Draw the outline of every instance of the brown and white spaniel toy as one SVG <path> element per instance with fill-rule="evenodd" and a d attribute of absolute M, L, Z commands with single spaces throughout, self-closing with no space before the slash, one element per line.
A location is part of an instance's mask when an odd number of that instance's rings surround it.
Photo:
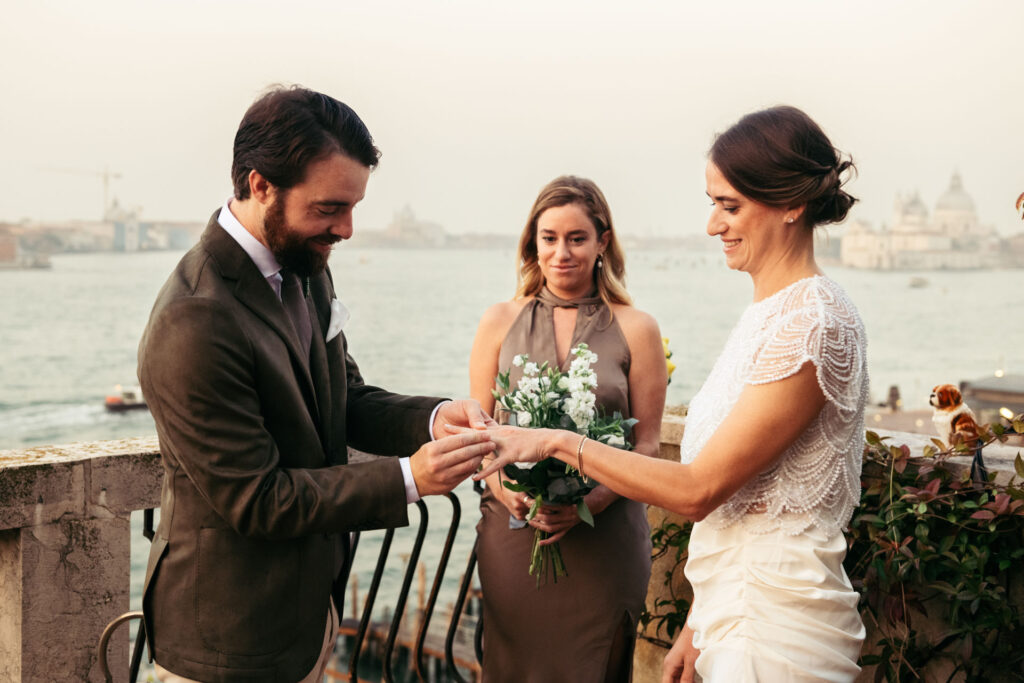
<path fill-rule="evenodd" d="M 961 392 L 954 386 L 950 384 L 944 384 L 934 387 L 928 402 L 933 406 L 933 423 L 939 436 L 945 443 L 953 445 L 954 434 L 960 434 L 963 442 L 970 446 L 976 445 L 979 438 L 979 430 L 973 411 L 963 402 Z"/>

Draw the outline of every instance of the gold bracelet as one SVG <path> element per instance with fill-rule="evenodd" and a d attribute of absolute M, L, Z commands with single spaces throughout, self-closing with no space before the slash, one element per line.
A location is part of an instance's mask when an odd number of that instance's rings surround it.
<path fill-rule="evenodd" d="M 584 445 L 588 438 L 585 434 L 579 442 L 577 450 L 578 469 L 582 478 L 587 482 L 589 482 L 589 478 L 585 474 L 583 468 L 583 463 L 582 459 L 583 449 Z"/>

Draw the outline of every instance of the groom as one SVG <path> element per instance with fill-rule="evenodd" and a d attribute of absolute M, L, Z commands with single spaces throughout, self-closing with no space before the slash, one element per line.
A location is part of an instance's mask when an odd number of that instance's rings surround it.
<path fill-rule="evenodd" d="M 327 261 L 334 244 L 353 235 L 352 216 L 380 154 L 364 124 L 350 108 L 331 97 L 301 88 L 277 88 L 260 97 L 245 114 L 235 137 L 232 173 L 235 195 L 214 213 L 199 243 L 184 256 L 159 294 L 139 347 L 139 378 L 156 423 L 164 469 L 160 522 L 151 548 L 143 601 L 148 642 L 161 681 L 261 681 L 287 683 L 320 679 L 333 646 L 349 560 L 348 531 L 407 525 L 407 504 L 424 495 L 446 493 L 474 471 L 493 445 L 484 431 L 445 437 L 444 423 L 482 428 L 493 423 L 476 402 L 397 395 L 365 384 L 340 332 L 345 311 L 336 300 Z M 399 456 L 356 465 L 347 465 L 347 445 L 369 452 Z"/>

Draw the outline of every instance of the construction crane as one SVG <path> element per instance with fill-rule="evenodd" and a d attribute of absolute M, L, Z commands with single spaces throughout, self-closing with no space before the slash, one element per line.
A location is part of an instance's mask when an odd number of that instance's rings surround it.
<path fill-rule="evenodd" d="M 122 177 L 120 173 L 110 171 L 106 166 L 102 171 L 77 168 L 55 167 L 44 167 L 39 170 L 52 172 L 99 177 L 103 178 L 103 210 L 101 216 L 102 219 L 106 219 L 110 205 L 109 197 L 110 187 L 110 181 L 114 179 L 118 179 Z"/>

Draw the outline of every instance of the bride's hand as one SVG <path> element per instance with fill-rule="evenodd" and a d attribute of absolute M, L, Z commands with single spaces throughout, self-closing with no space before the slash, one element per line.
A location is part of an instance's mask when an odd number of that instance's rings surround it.
<path fill-rule="evenodd" d="M 491 439 L 496 446 L 494 457 L 490 462 L 485 462 L 483 468 L 473 476 L 474 481 L 478 481 L 514 462 L 537 462 L 548 457 L 551 437 L 558 432 L 548 429 L 530 429 L 503 425 L 487 428 Z M 452 425 L 445 425 L 446 430 L 453 434 L 472 430 Z"/>

